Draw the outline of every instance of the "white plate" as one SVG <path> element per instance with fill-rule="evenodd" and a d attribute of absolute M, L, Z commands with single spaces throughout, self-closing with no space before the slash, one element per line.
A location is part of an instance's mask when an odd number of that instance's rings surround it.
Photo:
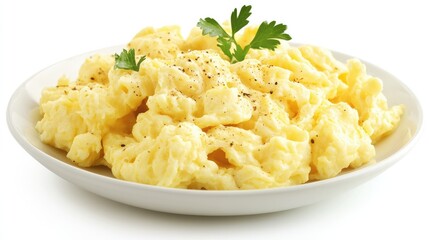
<path fill-rule="evenodd" d="M 376 145 L 376 163 L 345 173 L 333 178 L 301 185 L 274 189 L 256 190 L 211 191 L 175 189 L 153 186 L 129 182 L 113 178 L 109 169 L 102 167 L 86 169 L 75 166 L 65 157 L 65 153 L 44 144 L 40 140 L 34 126 L 39 118 L 38 103 L 41 91 L 45 87 L 55 85 L 58 78 L 64 74 L 71 78 L 75 78 L 79 68 L 86 57 L 95 53 L 103 53 L 108 54 L 121 51 L 121 46 L 99 50 L 74 57 L 55 64 L 34 75 L 20 86 L 13 95 L 10 100 L 7 112 L 7 121 L 11 132 L 22 147 L 44 166 L 59 176 L 91 192 L 116 201 L 142 208 L 172 213 L 195 215 L 239 215 L 256 214 L 280 211 L 311 204 L 351 189 L 374 177 L 392 165 L 404 156 L 414 144 L 420 131 L 422 123 L 422 109 L 415 95 L 402 83 L 398 79 L 387 72 L 365 61 L 369 73 L 382 79 L 384 84 L 384 93 L 388 99 L 390 105 L 399 104 L 405 104 L 406 110 L 399 127 L 393 134 Z M 335 57 L 342 61 L 352 57 L 334 51 Z"/>

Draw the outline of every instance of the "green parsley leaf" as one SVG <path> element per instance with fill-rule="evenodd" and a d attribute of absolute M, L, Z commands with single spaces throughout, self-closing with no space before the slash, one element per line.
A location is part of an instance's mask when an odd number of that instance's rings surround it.
<path fill-rule="evenodd" d="M 199 27 L 202 29 L 204 35 L 209 35 L 213 37 L 217 37 L 216 36 L 224 38 L 228 38 L 231 36 L 229 36 L 218 22 L 212 18 L 206 18 L 204 19 L 200 19 L 200 20 L 197 25 Z"/>
<path fill-rule="evenodd" d="M 128 51 L 124 48 L 120 55 L 116 54 L 114 55 L 115 59 L 115 63 L 114 67 L 120 69 L 139 71 L 140 65 L 145 59 L 147 57 L 143 56 L 142 56 L 136 64 L 135 51 L 133 48 Z"/>
<path fill-rule="evenodd" d="M 232 41 L 231 43 L 230 39 L 224 38 L 218 38 L 217 41 L 218 41 L 218 45 L 217 45 L 223 52 L 223 53 L 231 59 L 233 58 L 233 55 L 230 50 L 231 49 Z"/>
<path fill-rule="evenodd" d="M 233 58 L 231 62 L 239 62 L 244 60 L 246 55 L 248 52 L 250 48 L 250 45 L 248 45 L 244 48 L 237 44 L 236 47 Z"/>
<path fill-rule="evenodd" d="M 251 6 L 243 5 L 239 13 L 235 7 L 231 15 L 231 35 L 227 33 L 219 23 L 215 19 L 211 18 L 200 19 L 197 25 L 202 31 L 203 35 L 208 35 L 212 37 L 217 37 L 218 46 L 226 56 L 228 56 L 232 64 L 233 63 L 244 60 L 247 54 L 250 49 L 266 49 L 273 50 L 280 44 L 280 40 L 291 40 L 291 36 L 285 33 L 287 26 L 283 24 L 278 24 L 274 21 L 261 23 L 251 43 L 243 47 L 238 44 L 235 38 L 235 34 L 245 27 L 249 23 L 248 19 L 251 14 Z"/>
<path fill-rule="evenodd" d="M 260 24 L 258 30 L 250 44 L 252 48 L 257 49 L 261 49 L 265 48 L 267 49 L 274 50 L 276 46 L 280 44 L 279 40 L 277 39 L 287 40 L 291 40 L 291 38 L 288 34 L 284 33 L 286 31 L 287 27 L 287 26 L 283 24 L 278 24 L 277 26 L 275 21 L 268 23 L 265 20 L 264 22 Z"/>
<path fill-rule="evenodd" d="M 247 20 L 251 14 L 250 9 L 251 11 L 251 7 L 250 5 L 248 6 L 243 6 L 240 11 L 239 15 L 237 17 L 237 8 L 235 8 L 231 15 L 231 24 L 232 34 L 233 36 L 250 22 Z"/>

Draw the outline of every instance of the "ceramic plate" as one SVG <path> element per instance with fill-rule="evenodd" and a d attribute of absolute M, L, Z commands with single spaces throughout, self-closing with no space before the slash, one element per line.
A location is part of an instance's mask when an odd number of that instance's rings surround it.
<path fill-rule="evenodd" d="M 376 163 L 351 171 L 346 172 L 334 178 L 289 187 L 261 190 L 208 191 L 176 189 L 146 185 L 115 179 L 107 168 L 99 167 L 86 169 L 75 166 L 65 157 L 65 153 L 42 143 L 35 129 L 35 124 L 39 118 L 38 103 L 42 88 L 55 85 L 58 78 L 64 74 L 72 79 L 76 77 L 78 71 L 85 58 L 95 53 L 108 54 L 122 51 L 122 47 L 112 47 L 80 55 L 57 63 L 37 73 L 21 85 L 11 97 L 7 112 L 7 121 L 11 132 L 22 147 L 44 166 L 59 176 L 91 192 L 122 203 L 152 210 L 173 213 L 195 215 L 241 215 L 256 214 L 281 211 L 315 203 L 321 200 L 338 195 L 359 185 L 374 177 L 391 166 L 405 155 L 415 143 L 420 131 L 422 123 L 422 109 L 415 95 L 399 80 L 394 76 L 376 66 L 364 61 L 369 74 L 379 77 L 383 80 L 384 87 L 383 91 L 389 101 L 389 105 L 404 104 L 406 109 L 400 125 L 394 133 L 376 145 Z M 333 51 L 335 57 L 344 62 L 352 56 Z"/>

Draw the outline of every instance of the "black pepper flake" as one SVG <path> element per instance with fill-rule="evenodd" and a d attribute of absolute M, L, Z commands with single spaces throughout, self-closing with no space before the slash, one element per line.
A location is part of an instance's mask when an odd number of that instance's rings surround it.
<path fill-rule="evenodd" d="M 95 80 L 95 78 L 93 77 L 89 78 L 92 80 Z"/>
<path fill-rule="evenodd" d="M 273 94 L 273 91 L 270 91 L 270 94 Z"/>
<path fill-rule="evenodd" d="M 311 143 L 314 144 L 315 140 L 314 142 L 314 139 L 311 139 Z"/>
<path fill-rule="evenodd" d="M 230 144 L 230 146 L 231 148 L 234 144 L 232 141 Z"/>
<path fill-rule="evenodd" d="M 278 85 L 278 82 L 275 82 L 275 85 Z"/>
<path fill-rule="evenodd" d="M 125 147 L 126 145 L 125 144 L 121 144 L 121 147 Z"/>

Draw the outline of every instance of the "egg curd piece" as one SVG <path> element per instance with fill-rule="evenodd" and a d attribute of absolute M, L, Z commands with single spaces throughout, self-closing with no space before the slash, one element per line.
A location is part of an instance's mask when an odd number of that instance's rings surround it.
<path fill-rule="evenodd" d="M 311 160 L 312 171 L 310 175 L 310 179 L 324 179 L 333 177 L 337 175 L 344 169 L 350 167 L 355 168 L 372 161 L 375 154 L 375 149 L 371 142 L 370 138 L 358 123 L 358 112 L 345 103 L 332 104 L 326 101 L 318 111 L 315 116 L 315 125 L 310 134 L 311 140 L 312 162 Z"/>
<path fill-rule="evenodd" d="M 142 102 L 151 92 L 149 80 L 143 77 L 137 72 L 133 72 L 124 70 L 116 69 L 111 69 L 109 76 L 110 82 L 108 90 L 108 99 L 107 103 L 113 106 L 115 112 L 113 114 L 115 119 L 118 119 L 136 110 L 142 103 Z"/>
<path fill-rule="evenodd" d="M 201 91 L 195 93 L 201 94 L 210 89 L 222 86 L 235 87 L 238 82 L 235 75 L 230 70 L 230 63 L 222 58 L 218 53 L 212 50 L 207 50 L 203 51 L 191 51 L 178 55 L 174 65 L 180 66 L 181 70 L 188 75 L 191 81 L 197 81 L 202 85 Z M 194 89 L 194 87 L 188 83 L 180 85 Z"/>
<path fill-rule="evenodd" d="M 271 65 L 263 64 L 259 61 L 254 59 L 247 59 L 231 66 L 232 71 L 237 73 L 242 83 L 251 89 L 258 92 L 250 94 L 252 99 L 256 96 L 253 106 L 255 110 L 252 119 L 256 122 L 255 111 L 258 111 L 257 115 L 262 115 L 267 116 L 267 114 L 273 116 L 269 111 L 263 110 L 266 100 L 262 101 L 259 99 L 268 98 L 273 99 L 282 109 L 276 112 L 284 112 L 297 124 L 301 126 L 306 125 L 306 128 L 310 128 L 314 113 L 324 97 L 325 93 L 321 89 L 310 90 L 302 84 L 293 81 L 291 73 L 289 70 L 279 67 Z M 252 123 L 247 123 L 247 125 L 252 126 Z M 258 93 L 266 93 L 266 95 L 260 94 Z"/>
<path fill-rule="evenodd" d="M 124 150 L 122 154 L 110 155 L 111 159 L 106 161 L 112 162 L 112 171 L 116 177 L 127 180 L 148 184 L 168 187 L 185 188 L 193 182 L 193 174 L 199 170 L 203 165 L 204 161 L 207 157 L 202 144 L 204 135 L 205 135 L 199 128 L 192 124 L 188 123 L 180 123 L 178 126 L 170 125 L 163 127 L 156 139 L 143 141 L 137 144 L 144 145 L 142 148 L 136 147 L 129 151 Z M 106 147 L 108 148 L 116 142 L 106 141 Z M 122 147 L 116 143 L 116 147 L 112 147 L 114 152 Z M 124 149 L 128 148 L 125 145 Z"/>
<path fill-rule="evenodd" d="M 253 130 L 257 135 L 261 136 L 264 142 L 267 142 L 271 137 L 278 136 L 283 136 L 285 133 L 284 129 L 290 124 L 289 115 L 282 107 L 279 103 L 273 100 L 268 96 L 266 95 L 261 98 L 259 109 L 259 115 L 257 120 L 255 123 Z"/>
<path fill-rule="evenodd" d="M 346 86 L 339 77 L 344 75 L 344 67 L 334 68 L 334 72 L 327 71 L 327 69 L 318 69 L 319 66 L 314 66 L 309 59 L 308 59 L 296 48 L 292 47 L 287 44 L 281 44 L 275 51 L 263 50 L 249 50 L 249 58 L 259 59 L 263 64 L 276 66 L 290 71 L 290 81 L 298 83 L 308 89 L 323 92 L 324 97 L 331 100 L 337 97 L 339 93 L 343 93 Z M 322 57 L 318 58 L 327 61 L 331 58 L 328 56 Z M 323 51 L 319 51 L 318 54 L 323 54 Z M 329 65 L 332 63 L 325 63 L 325 65 Z"/>
<path fill-rule="evenodd" d="M 174 125 L 175 123 L 172 118 L 167 115 L 160 115 L 153 111 L 145 111 L 147 112 L 141 113 L 137 116 L 136 123 L 133 125 L 132 132 L 133 137 L 138 141 L 142 141 L 147 138 L 156 138 L 159 134 L 164 126 L 169 125 Z"/>
<path fill-rule="evenodd" d="M 203 92 L 203 84 L 201 79 L 195 78 L 191 78 L 185 71 L 182 67 L 178 65 L 173 62 L 159 59 L 147 59 L 140 65 L 140 74 L 143 79 L 147 79 L 147 85 L 144 89 L 150 89 L 148 96 L 159 93 L 163 93 L 174 90 L 179 92 L 185 96 L 192 97 Z"/>
<path fill-rule="evenodd" d="M 211 129 L 207 132 L 208 138 L 208 147 L 207 151 L 209 160 L 215 162 L 217 166 L 233 177 L 236 185 L 240 189 L 254 189 L 267 188 L 275 186 L 275 179 L 269 174 L 261 169 L 261 165 L 256 156 L 256 152 L 261 150 L 262 144 L 261 138 L 257 135 L 237 127 L 226 127 L 221 125 Z"/>
<path fill-rule="evenodd" d="M 101 154 L 102 145 L 101 142 L 101 137 L 98 133 L 97 135 L 90 133 L 83 133 L 85 134 L 80 134 L 75 137 L 68 153 L 67 152 L 67 157 L 74 160 L 74 162 L 83 167 L 88 167 L 98 165 L 97 162 L 102 161 Z"/>
<path fill-rule="evenodd" d="M 113 56 L 109 55 L 99 55 L 97 54 L 88 58 L 87 58 L 80 68 L 78 77 L 76 81 L 78 85 L 79 84 L 84 85 L 82 84 L 95 83 L 108 84 L 109 80 L 108 75 L 109 71 L 114 64 L 114 60 Z"/>
<path fill-rule="evenodd" d="M 304 45 L 306 46 L 299 46 L 298 49 L 304 58 L 308 60 L 318 71 L 322 72 L 331 83 L 329 87 L 325 91 L 329 100 L 336 101 L 337 97 L 343 95 L 347 88 L 347 86 L 344 81 L 346 75 L 348 70 L 345 65 L 334 58 L 331 52 L 325 49 L 319 47 Z"/>
<path fill-rule="evenodd" d="M 107 85 L 95 82 L 90 82 L 83 85 L 76 85 L 76 83 L 81 84 L 83 82 L 70 83 L 63 78 L 58 83 L 57 87 L 46 90 L 41 100 L 41 107 L 43 116 L 41 120 L 37 123 L 36 128 L 41 134 L 41 141 L 62 149 L 68 152 L 67 157 L 80 166 L 87 167 L 103 164 L 102 157 L 101 139 L 106 133 L 112 129 L 120 129 L 114 124 L 121 124 L 125 122 L 120 120 L 136 110 L 141 103 L 145 96 L 141 86 L 143 81 L 138 74 L 120 70 L 113 70 L 109 72 L 109 84 Z M 93 58 L 91 65 L 96 64 L 98 60 L 100 67 L 105 65 L 103 58 Z"/>
<path fill-rule="evenodd" d="M 196 101 L 193 99 L 184 95 L 180 92 L 174 89 L 164 93 L 159 93 L 149 97 L 147 103 L 148 108 L 153 111 L 161 115 L 165 115 L 169 116 L 175 120 L 179 121 L 192 119 L 193 112 L 196 110 Z"/>
<path fill-rule="evenodd" d="M 342 97 L 343 101 L 347 102 L 359 112 L 359 120 L 367 134 L 371 136 L 372 141 L 375 143 L 380 140 L 383 136 L 387 135 L 398 126 L 404 107 L 401 105 L 394 106 L 389 109 L 386 98 L 382 93 L 382 83 L 380 79 L 367 75 L 365 67 L 361 62 L 355 59 L 353 59 L 348 61 L 347 66 L 349 70 L 346 80 L 349 86 L 349 88 Z"/>
<path fill-rule="evenodd" d="M 42 141 L 51 145 L 69 152 L 67 157 L 80 166 L 86 167 L 96 165 L 103 161 L 98 161 L 101 156 L 101 136 L 106 127 L 110 123 L 108 118 L 103 117 L 113 111 L 107 103 L 107 91 L 106 87 L 100 84 L 90 84 L 89 86 L 79 87 L 75 85 L 71 85 L 63 81 L 55 90 L 51 89 L 47 90 L 45 94 L 50 94 L 57 96 L 56 91 L 60 91 L 64 94 L 59 98 L 53 97 L 46 97 L 42 99 L 41 105 L 43 117 L 36 125 L 36 129 L 40 132 Z M 94 108 L 99 111 L 93 111 Z"/>
<path fill-rule="evenodd" d="M 142 29 L 131 41 L 128 45 L 129 49 L 133 48 L 136 52 L 136 55 L 144 55 L 151 58 L 172 59 L 176 57 L 181 51 L 182 46 L 184 43 L 183 36 L 182 38 L 180 27 L 176 26 L 167 26 L 156 29 L 149 27 Z"/>
<path fill-rule="evenodd" d="M 286 137 L 277 136 L 270 139 L 270 141 L 265 144 L 258 153 L 258 157 L 261 163 L 261 169 L 274 178 L 273 186 L 286 186 L 300 184 L 307 182 L 309 179 L 309 173 L 311 169 L 309 165 L 311 160 L 311 150 L 309 142 L 309 133 L 292 125 L 286 130 L 288 136 Z"/>
<path fill-rule="evenodd" d="M 248 120 L 251 118 L 253 109 L 251 104 L 248 99 L 241 94 L 237 88 L 219 87 L 205 91 L 207 92 L 203 96 L 203 116 L 194 120 L 195 124 L 201 128 L 220 125 L 237 124 Z"/>
<path fill-rule="evenodd" d="M 87 132 L 88 128 L 85 123 L 83 117 L 79 114 L 80 108 L 78 99 L 79 95 L 78 91 L 72 91 L 68 84 L 60 87 L 47 88 L 43 90 L 40 104 L 40 108 L 43 118 L 36 123 L 36 130 L 39 132 L 41 141 L 60 149 L 67 151 L 69 151 L 75 137 L 77 135 Z M 63 80 L 61 84 L 66 84 Z M 66 91 L 69 94 L 65 94 Z"/>
<path fill-rule="evenodd" d="M 225 126 L 220 125 L 211 129 L 207 132 L 208 140 L 207 147 L 208 159 L 216 162 L 221 167 L 229 168 L 230 167 L 242 167 L 246 165 L 260 166 L 259 162 L 254 155 L 254 153 L 262 144 L 261 138 L 257 135 L 250 131 L 247 131 L 237 127 Z"/>

